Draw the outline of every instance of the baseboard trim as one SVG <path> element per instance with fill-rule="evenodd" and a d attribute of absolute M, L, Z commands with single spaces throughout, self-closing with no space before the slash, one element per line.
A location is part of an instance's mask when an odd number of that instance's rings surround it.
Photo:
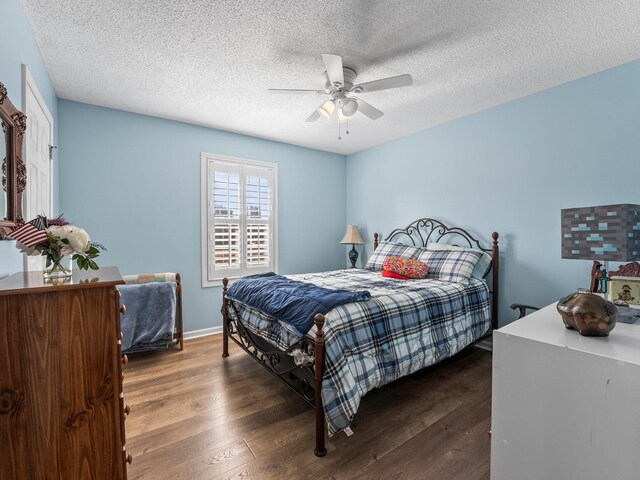
<path fill-rule="evenodd" d="M 185 340 L 198 338 L 222 333 L 222 326 L 218 326 L 214 327 L 211 327 L 203 329 L 196 330 L 184 332 L 184 338 Z"/>

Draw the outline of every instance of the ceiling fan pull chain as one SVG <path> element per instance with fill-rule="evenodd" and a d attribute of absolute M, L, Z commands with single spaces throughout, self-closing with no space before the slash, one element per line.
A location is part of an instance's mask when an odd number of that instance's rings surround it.
<path fill-rule="evenodd" d="M 339 100 L 338 103 L 338 121 L 339 133 L 338 140 L 341 140 L 341 127 L 340 116 L 342 109 L 342 100 Z"/>
<path fill-rule="evenodd" d="M 347 118 L 346 124 L 347 122 L 346 133 L 348 136 L 349 132 L 349 117 L 345 117 Z"/>

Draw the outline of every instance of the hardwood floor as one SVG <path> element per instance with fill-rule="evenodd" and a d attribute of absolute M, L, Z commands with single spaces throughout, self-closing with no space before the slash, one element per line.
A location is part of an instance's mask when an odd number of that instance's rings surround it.
<path fill-rule="evenodd" d="M 314 415 L 312 409 L 231 342 L 229 358 L 221 358 L 222 336 L 218 335 L 185 342 L 185 350 L 170 349 L 132 357 L 125 371 L 125 399 L 132 409 L 126 425 L 128 451 L 133 454 L 133 463 L 128 469 L 130 479 L 358 479 L 488 479 L 490 450 L 491 354 L 479 349 L 468 349 L 453 358 L 372 392 L 363 399 L 353 426 L 354 436 L 348 437 L 343 433 L 327 440 L 327 457 L 318 458 L 313 455 Z"/>

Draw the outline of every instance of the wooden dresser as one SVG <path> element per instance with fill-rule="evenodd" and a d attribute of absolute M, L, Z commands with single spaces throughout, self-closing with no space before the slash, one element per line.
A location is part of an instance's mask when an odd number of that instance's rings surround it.
<path fill-rule="evenodd" d="M 130 412 L 124 403 L 122 383 L 122 366 L 127 360 L 120 353 L 120 317 L 119 294 L 115 286 L 124 283 L 116 267 L 106 267 L 96 271 L 74 271 L 73 277 L 60 284 L 44 283 L 42 272 L 23 272 L 0 280 L 0 480 L 21 479 L 115 480 L 126 479 L 126 463 L 132 461 L 125 448 L 125 416 Z"/>

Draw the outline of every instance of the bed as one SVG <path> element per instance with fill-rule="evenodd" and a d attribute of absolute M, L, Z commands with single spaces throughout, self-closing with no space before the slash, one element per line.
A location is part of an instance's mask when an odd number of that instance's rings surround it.
<path fill-rule="evenodd" d="M 223 279 L 223 357 L 228 357 L 228 340 L 231 339 L 269 371 L 290 387 L 305 401 L 315 409 L 316 437 L 314 453 L 318 456 L 326 455 L 325 430 L 332 436 L 341 431 L 351 434 L 349 425 L 356 413 L 362 397 L 369 391 L 449 357 L 487 336 L 497 324 L 499 258 L 498 235 L 495 231 L 487 247 L 464 229 L 448 226 L 437 219 L 421 218 L 405 227 L 393 230 L 379 245 L 378 234 L 374 234 L 374 253 L 368 263 L 369 269 L 348 269 L 322 273 L 286 276 L 292 280 L 311 284 L 330 290 L 365 290 L 370 293 L 370 300 L 342 304 L 323 314 L 315 314 L 311 330 L 304 332 L 258 308 L 238 301 L 227 279 Z M 442 281 L 438 277 L 407 281 L 382 277 L 375 260 L 403 249 L 429 255 L 444 248 L 443 244 L 452 245 L 451 250 L 472 249 L 490 258 L 482 274 L 463 282 Z"/>

